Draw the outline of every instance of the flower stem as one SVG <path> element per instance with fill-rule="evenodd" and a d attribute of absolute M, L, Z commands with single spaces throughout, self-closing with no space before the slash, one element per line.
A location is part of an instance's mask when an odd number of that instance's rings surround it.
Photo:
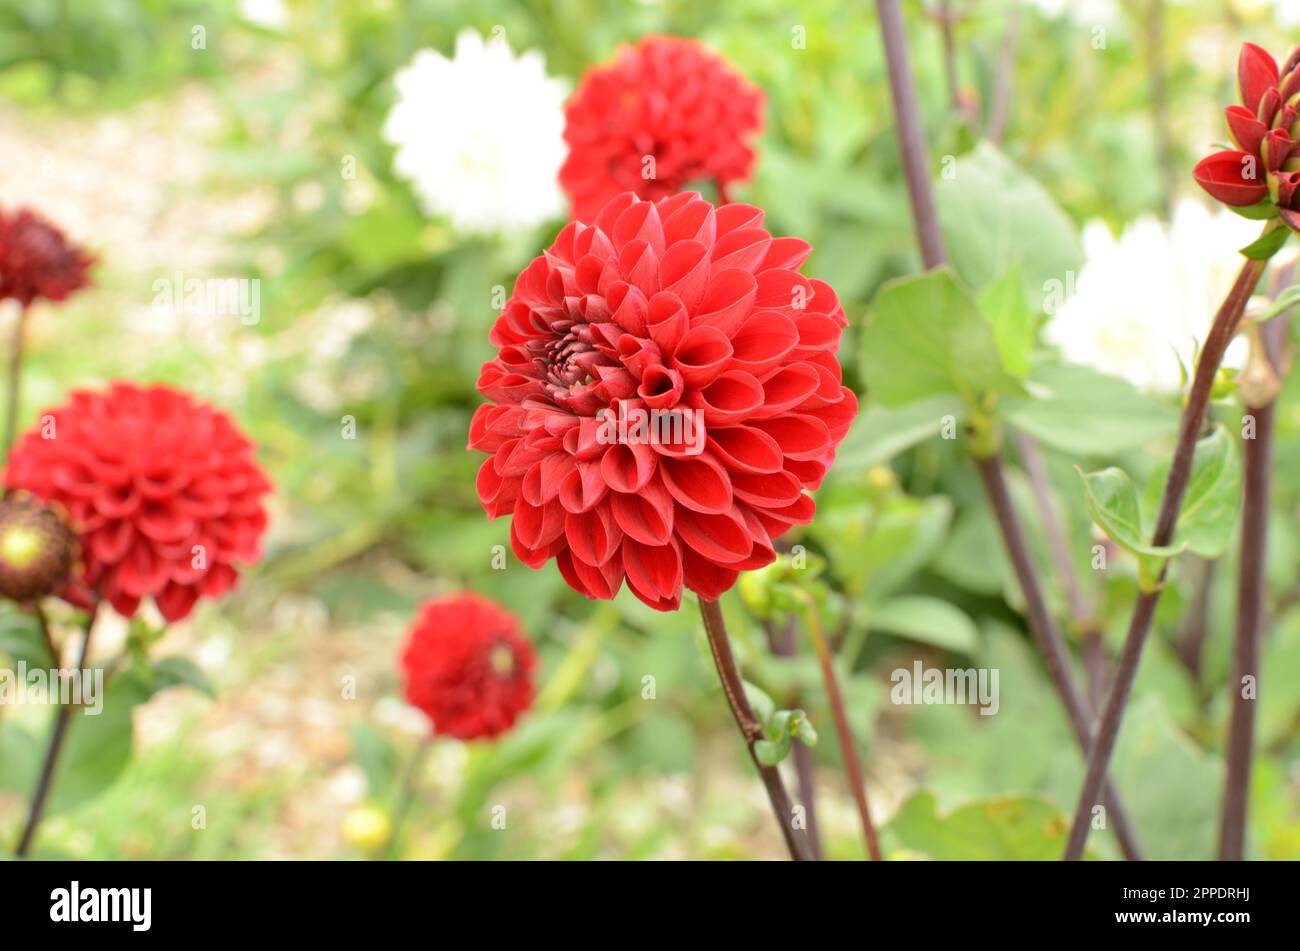
<path fill-rule="evenodd" d="M 824 855 L 816 807 L 816 780 L 812 749 L 800 742 L 793 745 L 792 753 L 798 785 L 798 797 L 805 810 L 807 835 L 811 857 L 820 862 Z M 779 628 L 770 622 L 765 625 L 768 635 L 770 648 L 774 656 L 790 658 L 797 656 L 796 621 L 792 615 Z M 789 705 L 796 707 L 801 705 L 797 692 Z"/>
<path fill-rule="evenodd" d="M 831 652 L 815 604 L 809 603 L 805 612 L 811 640 L 820 665 L 835 723 L 838 743 L 863 828 L 868 854 L 873 861 L 882 861 L 877 833 L 871 817 L 862 767 L 856 749 L 856 745 L 847 716 L 840 686 L 833 666 Z"/>
<path fill-rule="evenodd" d="M 63 703 L 58 706 L 56 718 L 39 781 L 30 803 L 27 821 L 15 853 L 17 857 L 22 858 L 28 855 L 53 783 L 54 773 L 70 723 L 73 705 L 69 703 Z M 97 604 L 90 612 L 85 625 L 83 638 L 76 666 L 77 675 L 84 671 L 88 654 L 92 631 L 97 614 Z"/>
<path fill-rule="evenodd" d="M 7 397 L 5 423 L 2 448 L 4 457 L 7 460 L 15 438 L 21 393 L 21 385 L 25 330 L 28 308 L 23 306 L 19 311 L 15 324 L 11 347 L 9 371 L 7 385 Z"/>
<path fill-rule="evenodd" d="M 1213 385 L 1225 351 L 1235 333 L 1248 300 L 1260 278 L 1266 262 L 1247 260 L 1215 317 L 1196 366 L 1191 388 L 1181 416 L 1178 437 L 1164 487 L 1151 546 L 1166 547 L 1172 540 L 1191 473 L 1194 452 L 1206 416 Z M 1092 813 L 1102 786 L 1161 591 L 1159 583 L 1152 590 L 1140 592 L 1100 719 L 1089 757 L 1087 771 L 1076 809 L 1065 855 L 1066 860 L 1081 860 L 1089 830 Z M 1166 560 L 1157 580 L 1162 583 L 1169 564 Z M 1273 220 L 1265 229 L 1266 233 L 1281 223 Z"/>
<path fill-rule="evenodd" d="M 931 175 L 920 117 L 919 104 L 910 66 L 904 28 L 898 0 L 877 0 L 877 9 L 887 63 L 899 148 L 923 262 L 927 269 L 943 265 L 946 257 L 929 183 Z"/>
<path fill-rule="evenodd" d="M 1238 567 L 1238 605 L 1234 647 L 1234 669 L 1230 684 L 1231 710 L 1219 842 L 1220 860 L 1244 859 L 1246 828 L 1258 692 L 1260 644 L 1265 618 L 1267 530 L 1273 463 L 1275 399 L 1269 398 L 1246 408 L 1255 425 L 1254 438 L 1244 440 L 1244 466 L 1241 545 Z M 1286 315 L 1280 315 L 1265 327 L 1258 340 L 1262 354 L 1273 372 L 1281 375 L 1280 354 L 1286 332 Z M 1253 678 L 1255 689 L 1246 697 L 1242 681 L 1248 676 Z"/>
<path fill-rule="evenodd" d="M 1061 634 L 1050 614 L 1036 574 L 1025 536 L 1010 498 L 1000 457 L 993 455 L 974 459 L 997 520 L 1002 538 L 1025 599 L 1030 628 L 1036 640 L 1048 674 L 1059 696 L 1080 749 L 1087 756 L 1092 742 L 1090 719 L 1087 707 L 1070 671 L 1068 652 Z M 1116 792 L 1106 783 L 1105 796 L 1113 821 L 1116 838 L 1125 857 L 1134 861 L 1142 859 L 1142 853 Z"/>
<path fill-rule="evenodd" d="M 723 616 L 718 602 L 699 598 L 700 609 L 713 658 L 731 711 L 765 787 L 775 816 L 792 859 L 798 861 L 810 860 L 810 854 L 805 834 L 793 826 L 794 807 L 777 767 L 763 766 L 754 750 L 755 743 L 764 737 L 762 728 L 745 694 L 742 680 L 732 652 Z"/>
<path fill-rule="evenodd" d="M 393 817 L 388 841 L 385 847 L 384 859 L 392 859 L 397 857 L 401 833 L 415 797 L 416 789 L 423 766 L 432 745 L 432 734 L 422 737 L 417 747 L 413 752 L 404 775 L 393 810 Z"/>
<path fill-rule="evenodd" d="M 906 41 L 898 0 L 876 0 L 888 66 L 899 143 L 921 255 L 926 268 L 941 267 L 947 260 L 931 190 L 928 160 L 920 123 L 917 97 L 907 55 Z M 1020 584 L 1028 606 L 1030 627 L 1082 750 L 1089 750 L 1089 724 L 1084 705 L 1069 671 L 1065 645 L 1048 611 L 1020 525 L 1007 494 L 1000 456 L 994 453 L 976 460 Z M 1112 791 L 1107 795 L 1121 849 L 1129 859 L 1139 859 L 1141 854 L 1116 797 Z"/>

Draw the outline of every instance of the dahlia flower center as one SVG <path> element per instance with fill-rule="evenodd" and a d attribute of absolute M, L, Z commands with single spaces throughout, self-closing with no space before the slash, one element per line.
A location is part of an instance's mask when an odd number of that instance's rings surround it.
<path fill-rule="evenodd" d="M 555 336 L 542 344 L 542 354 L 539 358 L 545 389 L 555 400 L 562 402 L 570 397 L 573 389 L 592 383 L 595 379 L 595 366 L 609 362 L 596 346 L 590 324 L 570 320 L 557 321 L 552 327 Z"/>
<path fill-rule="evenodd" d="M 515 655 L 509 645 L 502 643 L 493 648 L 489 656 L 489 662 L 493 673 L 502 678 L 510 677 L 514 673 L 515 665 Z"/>
<path fill-rule="evenodd" d="M 28 568 L 41 553 L 42 539 L 38 532 L 28 526 L 12 526 L 4 534 L 0 542 L 0 558 L 7 564 L 16 568 Z"/>

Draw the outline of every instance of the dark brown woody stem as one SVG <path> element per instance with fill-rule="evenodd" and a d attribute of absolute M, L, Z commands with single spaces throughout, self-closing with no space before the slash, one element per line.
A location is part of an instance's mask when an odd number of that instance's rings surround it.
<path fill-rule="evenodd" d="M 863 771 L 857 752 L 856 745 L 848 719 L 842 694 L 832 660 L 830 648 L 822 628 L 816 606 L 810 603 L 806 612 L 810 636 L 821 668 L 835 724 L 838 742 L 853 796 L 858 809 L 870 858 L 874 861 L 882 860 L 878 837 L 870 812 Z"/>
<path fill-rule="evenodd" d="M 1246 409 L 1254 424 L 1253 438 L 1244 439 L 1244 485 L 1240 557 L 1238 565 L 1238 605 L 1232 678 L 1229 683 L 1231 711 L 1219 844 L 1220 860 L 1243 860 L 1245 853 L 1246 827 L 1260 672 L 1260 646 L 1265 622 L 1267 532 L 1273 461 L 1275 400 L 1271 397 Z M 1262 358 L 1273 375 L 1280 376 L 1283 370 L 1282 350 L 1286 332 L 1286 315 L 1280 315 L 1262 329 L 1258 341 Z M 1253 682 L 1249 693 L 1244 682 L 1249 676 Z"/>
<path fill-rule="evenodd" d="M 1166 479 L 1151 545 L 1164 548 L 1172 540 L 1191 473 L 1196 444 L 1202 432 L 1215 379 L 1225 351 L 1235 333 L 1248 299 L 1259 281 L 1266 262 L 1247 260 L 1215 317 L 1198 360 L 1192 386 L 1181 416 L 1176 447 Z M 1065 854 L 1066 860 L 1081 860 L 1096 807 L 1159 598 L 1168 562 L 1153 587 L 1139 594 L 1096 731 Z M 1265 232 L 1281 223 L 1271 221 Z"/>
<path fill-rule="evenodd" d="M 1038 583 L 1027 543 L 1009 494 L 1000 457 L 995 455 L 974 460 L 997 519 L 1003 540 L 1025 598 L 1029 622 L 1049 676 L 1060 698 L 1073 733 L 1082 752 L 1087 755 L 1092 741 L 1090 721 L 1087 706 L 1072 677 L 1066 645 L 1048 610 L 1041 588 Z M 1116 838 L 1125 857 L 1130 860 L 1142 860 L 1142 854 L 1126 814 L 1116 794 L 1107 784 L 1105 795 L 1113 821 Z"/>
<path fill-rule="evenodd" d="M 755 766 L 764 784 L 775 816 L 792 859 L 798 861 L 811 859 L 805 832 L 794 828 L 794 807 L 777 768 L 761 764 L 755 752 L 755 743 L 764 737 L 762 728 L 745 694 L 743 682 L 733 655 L 719 603 L 700 598 L 700 609 L 711 650 L 727 701 Z"/>
<path fill-rule="evenodd" d="M 59 704 L 45 759 L 36 789 L 33 794 L 29 807 L 29 814 L 15 854 L 19 859 L 28 855 L 53 783 L 55 770 L 69 727 L 74 706 L 71 702 Z M 85 670 L 92 631 L 97 613 L 97 606 L 90 611 L 85 625 L 84 634 L 78 657 L 75 676 L 81 677 Z"/>

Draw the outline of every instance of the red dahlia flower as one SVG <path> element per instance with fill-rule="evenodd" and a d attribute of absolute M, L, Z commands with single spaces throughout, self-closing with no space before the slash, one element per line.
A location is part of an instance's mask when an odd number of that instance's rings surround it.
<path fill-rule="evenodd" d="M 1300 47 L 1291 54 L 1281 71 L 1270 53 L 1249 42 L 1243 46 L 1239 59 L 1238 74 L 1242 104 L 1227 107 L 1227 124 L 1239 149 L 1217 152 L 1200 161 L 1193 172 L 1198 183 L 1217 200 L 1236 208 L 1266 203 L 1274 205 L 1278 215 L 1292 228 L 1300 231 L 1300 199 L 1297 195 L 1300 173 Z"/>
<path fill-rule="evenodd" d="M 553 556 L 569 585 L 591 598 L 613 598 L 625 579 L 636 597 L 660 611 L 678 607 L 683 585 L 712 600 L 733 585 L 739 573 L 774 561 L 773 541 L 793 525 L 811 521 L 815 505 L 805 490 L 818 487 L 856 413 L 857 399 L 842 383 L 835 354 L 846 319 L 833 288 L 798 272 L 812 247 L 797 238 L 774 238 L 762 227 L 763 211 L 740 203 L 716 208 L 693 192 L 649 203 L 627 193 L 610 201 L 591 224 L 569 223 L 549 248 L 523 271 L 490 336 L 500 353 L 483 367 L 477 388 L 492 402 L 479 407 L 470 426 L 469 448 L 491 453 L 478 472 L 477 494 L 490 517 L 512 514 L 511 545 L 521 561 L 537 569 Z"/>
<path fill-rule="evenodd" d="M 712 180 L 724 195 L 727 184 L 749 178 L 755 155 L 748 142 L 762 127 L 763 94 L 715 54 L 696 41 L 673 37 L 652 36 L 620 49 L 612 63 L 589 70 L 566 108 L 565 139 L 571 151 L 560 173 L 560 184 L 573 200 L 575 218 L 589 223 L 610 198 L 630 189 L 642 198 L 657 199 L 679 192 L 688 182 Z"/>
<path fill-rule="evenodd" d="M 168 622 L 187 616 L 200 596 L 218 597 L 237 582 L 236 563 L 254 562 L 260 555 L 260 540 L 268 521 L 260 499 L 271 486 L 254 459 L 254 448 L 227 414 L 169 386 L 114 383 L 104 391 L 75 391 L 67 404 L 44 412 L 41 425 L 20 437 L 12 452 L 5 475 L 6 487 L 26 489 L 41 498 L 63 505 L 81 537 L 85 584 L 129 618 L 143 598 L 151 596 Z"/>
<path fill-rule="evenodd" d="M 81 248 L 69 241 L 58 228 L 29 210 L 22 209 L 12 216 L 0 211 L 0 299 L 13 298 L 25 307 L 41 297 L 54 301 L 61 301 L 88 283 L 87 271 L 94 259 Z"/>
<path fill-rule="evenodd" d="M 535 652 L 514 615 L 492 601 L 474 594 L 462 594 L 425 602 L 411 630 L 400 661 L 406 678 L 405 698 L 430 718 L 437 733 L 465 740 L 494 737 L 511 728 L 520 714 L 530 706 L 534 695 L 533 675 L 537 662 Z"/>

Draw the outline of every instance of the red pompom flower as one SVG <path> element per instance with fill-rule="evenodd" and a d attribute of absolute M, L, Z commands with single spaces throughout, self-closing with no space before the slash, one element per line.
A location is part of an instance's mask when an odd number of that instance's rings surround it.
<path fill-rule="evenodd" d="M 571 151 L 560 172 L 560 184 L 573 200 L 574 218 L 589 223 L 609 199 L 629 189 L 645 199 L 658 199 L 678 192 L 689 182 L 713 180 L 723 195 L 728 184 L 749 178 L 755 155 L 748 142 L 762 126 L 763 95 L 722 59 L 694 40 L 653 35 L 620 50 L 612 63 L 589 70 L 566 108 L 565 139 Z"/>
<path fill-rule="evenodd" d="M 511 728 L 520 714 L 530 706 L 534 695 L 533 675 L 537 664 L 536 654 L 514 615 L 492 601 L 474 594 L 462 594 L 425 602 L 412 628 L 400 660 L 406 681 L 405 694 L 409 703 L 426 713 L 437 733 L 465 740 L 495 737 Z"/>
<path fill-rule="evenodd" d="M 67 404 L 44 412 L 40 425 L 21 436 L 12 452 L 5 475 L 5 485 L 63 505 L 81 538 L 85 584 L 126 617 L 133 616 L 143 598 L 152 597 L 164 618 L 171 622 L 187 616 L 200 596 L 219 597 L 237 582 L 236 564 L 257 561 L 267 520 L 261 499 L 271 486 L 254 458 L 254 447 L 227 414 L 171 386 L 114 383 L 107 390 L 74 392 Z"/>
<path fill-rule="evenodd" d="M 1227 123 L 1238 149 L 1217 152 L 1203 159 L 1193 171 L 1197 182 L 1214 198 L 1233 207 L 1248 207 L 1268 201 L 1276 206 L 1276 213 L 1292 228 L 1300 231 L 1300 197 L 1296 196 L 1300 181 L 1300 116 L 1295 99 L 1300 90 L 1300 47 L 1293 52 L 1281 70 L 1269 52 L 1247 42 L 1239 55 L 1238 76 L 1242 104 L 1227 107 Z"/>
<path fill-rule="evenodd" d="M 608 203 L 590 226 L 574 221 L 521 274 L 489 337 L 500 353 L 483 367 L 477 388 L 492 402 L 479 407 L 471 423 L 468 447 L 491 454 L 478 471 L 477 492 L 489 516 L 512 515 L 511 546 L 522 561 L 536 569 L 553 556 L 569 585 L 591 598 L 613 598 L 626 579 L 635 596 L 660 611 L 678 608 L 683 585 L 712 600 L 733 585 L 739 573 L 774 561 L 773 541 L 794 525 L 811 521 L 815 504 L 805 490 L 817 488 L 856 414 L 857 398 L 845 387 L 835 354 L 847 319 L 831 286 L 798 273 L 812 247 L 797 238 L 774 238 L 762 227 L 763 211 L 741 203 L 716 207 L 693 192 L 649 203 L 627 192 Z"/>
<path fill-rule="evenodd" d="M 26 209 L 22 209 L 11 216 L 0 210 L 0 299 L 13 298 L 26 308 L 39 297 L 58 302 L 88 284 L 87 272 L 94 259 L 77 245 L 69 241 L 59 229 L 41 217 Z"/>

